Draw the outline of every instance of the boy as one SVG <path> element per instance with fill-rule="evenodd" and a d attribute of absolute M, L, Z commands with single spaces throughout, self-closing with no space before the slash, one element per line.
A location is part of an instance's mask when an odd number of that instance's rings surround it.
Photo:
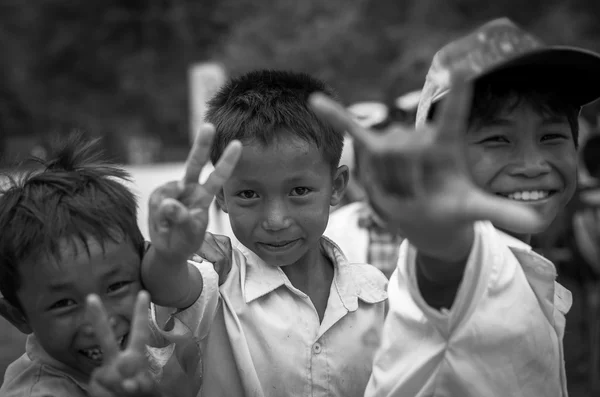
<path fill-rule="evenodd" d="M 110 382 L 123 366 L 134 369 L 120 373 L 138 395 L 156 395 L 158 391 L 149 377 L 147 363 L 138 359 L 147 355 L 155 365 L 161 359 L 167 360 L 172 348 L 159 338 L 152 339 L 152 348 L 144 349 L 145 334 L 140 332 L 149 322 L 133 322 L 134 302 L 142 288 L 141 273 L 143 255 L 145 265 L 160 269 L 164 264 L 152 263 L 157 259 L 174 256 L 167 243 L 155 235 L 154 246 L 147 248 L 136 221 L 136 200 L 125 184 L 129 175 L 123 170 L 103 161 L 95 143 L 72 136 L 51 160 L 41 162 L 42 168 L 15 177 L 4 186 L 0 201 L 0 228 L 3 234 L 0 244 L 0 314 L 28 336 L 25 354 L 8 367 L 0 394 L 4 396 L 68 396 L 107 395 L 102 385 L 109 384 L 113 393 L 120 395 L 131 389 Z M 152 285 L 153 301 L 168 305 L 189 305 L 178 291 L 165 291 Z M 106 332 L 99 333 L 97 318 L 91 314 L 99 304 L 99 297 L 104 302 L 109 318 L 107 328 L 112 330 L 112 345 L 106 340 Z M 148 298 L 142 296 L 137 306 L 136 319 L 140 320 L 140 309 L 147 321 Z M 164 363 L 160 363 L 155 374 L 159 380 Z M 218 163 L 217 170 L 221 175 L 229 175 Z M 223 157 L 229 160 L 230 149 Z M 127 344 L 131 347 L 118 354 Z M 110 352 L 102 348 L 111 346 Z"/>
<path fill-rule="evenodd" d="M 274 71 L 257 71 L 232 80 L 210 101 L 206 119 L 215 125 L 216 135 L 210 154 L 213 163 L 221 158 L 224 147 L 233 140 L 240 140 L 244 146 L 242 156 L 232 175 L 217 195 L 218 204 L 228 213 L 237 243 L 231 257 L 232 267 L 224 283 L 218 289 L 215 276 L 201 271 L 203 279 L 180 284 L 179 288 L 202 295 L 189 309 L 178 311 L 163 333 L 169 339 L 191 335 L 206 347 L 203 353 L 203 396 L 278 396 L 325 395 L 362 396 L 368 380 L 384 317 L 387 279 L 376 269 L 367 265 L 349 263 L 336 245 L 322 236 L 328 220 L 330 206 L 338 204 L 348 181 L 348 167 L 338 165 L 342 149 L 343 135 L 321 121 L 308 109 L 307 98 L 314 91 L 330 92 L 323 83 L 304 74 Z M 190 193 L 185 197 L 165 186 L 158 189 L 151 198 L 151 212 L 160 213 L 167 206 L 174 206 L 176 213 L 191 214 L 202 190 L 189 184 Z M 218 307 L 213 317 L 197 312 L 198 307 Z M 204 164 L 208 155 L 199 157 L 195 164 Z M 198 168 L 187 181 L 197 180 Z"/>
<path fill-rule="evenodd" d="M 443 48 L 435 56 L 425 84 L 419 106 L 416 132 L 397 127 L 384 137 L 359 128 L 334 103 L 319 95 L 311 100 L 318 114 L 350 132 L 365 148 L 370 158 L 368 165 L 373 180 L 368 193 L 376 212 L 408 237 L 402 247 L 398 267 L 389 283 L 390 309 L 366 396 L 483 396 L 567 396 L 562 344 L 565 316 L 571 304 L 571 294 L 555 282 L 556 272 L 552 263 L 533 252 L 527 244 L 531 234 L 543 231 L 572 196 L 576 186 L 577 140 L 577 117 L 580 107 L 600 97 L 600 56 L 583 50 L 561 47 L 547 47 L 506 19 L 498 19 Z M 474 99 L 471 103 L 471 90 L 465 81 L 474 82 Z M 434 111 L 436 123 L 427 123 Z"/>

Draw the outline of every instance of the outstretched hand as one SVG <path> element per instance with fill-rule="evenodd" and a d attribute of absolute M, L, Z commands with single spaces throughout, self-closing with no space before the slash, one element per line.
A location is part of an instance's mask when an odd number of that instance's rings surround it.
<path fill-rule="evenodd" d="M 448 252 L 448 242 L 454 230 L 479 220 L 490 220 L 498 227 L 518 233 L 531 233 L 541 226 L 542 220 L 533 210 L 513 201 L 485 192 L 472 182 L 465 158 L 464 147 L 472 96 L 472 87 L 463 80 L 460 75 L 453 79 L 452 89 L 441 104 L 439 115 L 433 124 L 416 129 L 393 125 L 386 133 L 375 133 L 359 126 L 341 106 L 322 94 L 314 94 L 309 101 L 317 115 L 337 128 L 348 132 L 365 151 L 367 158 L 365 184 L 370 203 L 383 219 L 392 227 L 406 237 L 419 249 L 439 257 L 439 252 Z"/>
<path fill-rule="evenodd" d="M 187 160 L 185 170 L 185 174 L 182 180 L 170 182 L 159 187 L 151 195 L 149 205 L 149 231 L 153 247 L 165 257 L 179 257 L 185 260 L 201 248 L 208 222 L 208 216 L 209 208 L 216 194 L 232 173 L 241 155 L 242 146 L 239 141 L 232 141 L 225 149 L 220 159 L 204 184 L 199 183 L 200 174 L 203 168 L 209 160 L 209 154 L 215 131 L 211 124 L 204 124 L 197 135 Z"/>
<path fill-rule="evenodd" d="M 149 338 L 149 321 L 148 316 L 149 296 L 147 292 L 141 291 L 138 295 L 136 302 L 126 348 L 122 351 L 118 343 L 106 312 L 99 297 L 95 295 L 90 295 L 87 300 L 87 310 L 94 332 L 103 355 L 102 364 L 92 374 L 89 389 L 89 394 L 94 397 L 131 396 L 160 396 L 155 383 L 148 370 L 148 364 L 146 356 L 146 344 Z"/>

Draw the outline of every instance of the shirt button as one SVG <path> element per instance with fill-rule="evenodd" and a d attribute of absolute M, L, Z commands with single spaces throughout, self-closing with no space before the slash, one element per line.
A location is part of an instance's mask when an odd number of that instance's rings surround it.
<path fill-rule="evenodd" d="M 313 346 L 313 351 L 315 354 L 319 354 L 321 352 L 322 348 L 321 344 L 317 343 L 316 342 Z"/>

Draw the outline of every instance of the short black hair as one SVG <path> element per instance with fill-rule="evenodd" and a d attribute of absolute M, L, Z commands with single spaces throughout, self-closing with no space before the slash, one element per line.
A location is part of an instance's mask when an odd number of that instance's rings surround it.
<path fill-rule="evenodd" d="M 54 258 L 60 264 L 60 244 L 64 239 L 81 240 L 88 251 L 87 240 L 91 237 L 100 242 L 129 240 L 140 254 L 141 259 L 144 247 L 144 240 L 137 223 L 137 205 L 135 196 L 124 183 L 130 181 L 130 176 L 125 170 L 104 160 L 98 140 L 84 140 L 80 133 L 73 133 L 57 144 L 46 160 L 33 158 L 17 166 L 0 184 L 0 228 L 2 235 L 0 242 L 0 292 L 13 306 L 21 308 L 16 294 L 21 284 L 19 268 L 25 261 L 34 261 L 44 257 Z"/>
<path fill-rule="evenodd" d="M 540 75 L 540 71 L 526 68 L 510 69 L 492 73 L 475 81 L 472 105 L 469 120 L 470 126 L 490 119 L 506 108 L 513 109 L 525 103 L 533 107 L 533 109 L 541 114 L 565 117 L 570 125 L 573 139 L 577 148 L 579 136 L 579 123 L 578 119 L 581 107 L 575 104 L 575 100 L 569 95 L 570 90 L 560 81 L 549 85 L 546 77 Z M 431 109 L 428 115 L 429 120 L 433 119 L 440 102 L 437 102 Z"/>
<path fill-rule="evenodd" d="M 318 118 L 308 106 L 308 97 L 316 91 L 335 99 L 336 95 L 331 88 L 322 81 L 307 74 L 288 71 L 266 70 L 257 70 L 232 79 L 220 89 L 216 95 L 209 101 L 205 119 L 215 126 L 216 132 L 211 151 L 211 160 L 215 165 L 227 145 L 233 140 L 239 140 L 243 143 L 258 142 L 266 146 L 274 142 L 283 130 L 317 146 L 322 152 L 326 160 L 336 169 L 339 164 L 343 147 L 343 131 L 338 131 L 329 124 Z"/>

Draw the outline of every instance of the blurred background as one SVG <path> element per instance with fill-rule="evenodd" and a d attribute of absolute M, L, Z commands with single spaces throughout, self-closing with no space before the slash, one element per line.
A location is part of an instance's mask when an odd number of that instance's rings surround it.
<path fill-rule="evenodd" d="M 577 45 L 600 51 L 600 0 L 500 0 L 483 2 L 478 0 L 277 0 L 154 0 L 0 0 L 0 169 L 31 154 L 43 157 L 51 140 L 76 128 L 92 136 L 102 136 L 107 153 L 133 171 L 143 210 L 148 192 L 158 183 L 157 174 L 166 180 L 179 177 L 202 100 L 214 89 L 212 80 L 260 68 L 290 69 L 307 72 L 327 81 L 334 87 L 345 105 L 363 101 L 387 102 L 421 87 L 434 52 L 449 40 L 490 19 L 506 15 L 549 43 Z M 600 295 L 598 261 L 582 260 L 574 238 L 574 216 L 592 208 L 582 200 L 574 200 L 574 204 L 548 233 L 533 244 L 559 264 L 560 279 L 574 294 L 574 306 L 569 314 L 565 348 L 571 396 L 591 395 L 590 382 L 600 378 L 598 359 L 600 352 Z M 23 351 L 23 337 L 0 321 L 0 372 Z M 591 136 L 597 134 L 599 105 L 585 108 L 582 119 Z M 206 78 L 194 84 L 194 65 L 210 62 Z M 594 176 L 586 175 L 585 189 L 597 186 Z"/>

